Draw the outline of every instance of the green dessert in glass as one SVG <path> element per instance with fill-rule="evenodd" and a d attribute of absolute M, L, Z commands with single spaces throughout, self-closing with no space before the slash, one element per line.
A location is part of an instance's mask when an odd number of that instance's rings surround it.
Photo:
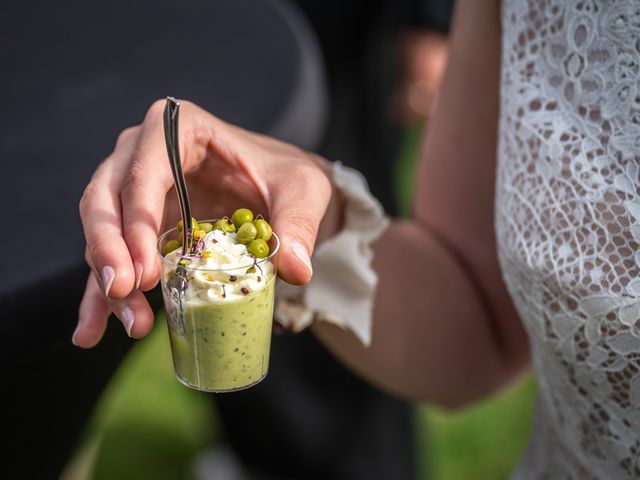
<path fill-rule="evenodd" d="M 234 391 L 249 387 L 261 381 L 268 371 L 273 315 L 276 269 L 273 259 L 279 247 L 278 239 L 267 222 L 261 216 L 255 220 L 248 209 L 239 209 L 229 218 L 197 223 L 194 219 L 194 247 L 192 253 L 183 257 L 181 247 L 182 225 L 161 235 L 158 246 L 162 255 L 163 272 L 161 280 L 176 378 L 193 389 L 214 392 Z M 179 292 L 171 283 L 177 274 L 184 280 L 183 287 Z"/>

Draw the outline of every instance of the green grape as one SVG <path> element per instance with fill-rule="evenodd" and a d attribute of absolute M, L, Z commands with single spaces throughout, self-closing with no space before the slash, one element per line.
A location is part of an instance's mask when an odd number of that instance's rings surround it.
<path fill-rule="evenodd" d="M 238 229 L 236 238 L 239 243 L 246 245 L 253 241 L 256 238 L 257 230 L 254 224 L 250 223 L 245 223 Z"/>
<path fill-rule="evenodd" d="M 199 228 L 205 231 L 205 233 L 208 233 L 212 231 L 213 229 L 213 225 L 210 223 L 206 223 L 206 222 L 204 223 L 199 223 Z"/>
<path fill-rule="evenodd" d="M 178 240 L 173 239 L 173 240 L 166 241 L 168 242 L 163 246 L 163 251 L 165 255 L 168 254 L 181 247 L 181 242 Z"/>
<path fill-rule="evenodd" d="M 234 225 L 235 225 L 236 229 L 240 228 L 244 224 L 253 222 L 254 217 L 252 211 L 248 209 L 244 208 L 239 209 L 235 210 L 231 217 Z"/>
<path fill-rule="evenodd" d="M 266 241 L 262 239 L 255 239 L 249 243 L 247 249 L 250 254 L 257 258 L 266 258 L 269 254 L 269 247 Z"/>
<path fill-rule="evenodd" d="M 226 233 L 230 233 L 235 231 L 236 230 L 235 226 L 229 218 L 225 217 L 225 218 L 217 220 L 215 222 L 213 225 L 213 229 L 216 230 L 220 230 Z"/>
<path fill-rule="evenodd" d="M 272 235 L 272 228 L 266 220 L 262 219 L 258 219 L 253 222 L 257 230 L 256 238 L 265 240 L 266 243 L 271 239 Z"/>
<path fill-rule="evenodd" d="M 191 219 L 192 225 L 192 230 L 194 230 L 198 228 L 198 223 L 196 219 L 192 217 Z M 183 221 L 181 220 L 179 220 L 177 224 L 177 225 L 179 232 L 182 232 L 183 230 Z"/>

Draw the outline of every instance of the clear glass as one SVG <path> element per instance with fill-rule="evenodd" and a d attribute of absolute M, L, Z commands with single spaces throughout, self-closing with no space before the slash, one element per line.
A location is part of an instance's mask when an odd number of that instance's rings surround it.
<path fill-rule="evenodd" d="M 259 272 L 265 272 L 264 277 L 259 276 L 260 286 L 240 295 L 228 295 L 222 300 L 215 296 L 207 296 L 198 282 L 188 281 L 181 310 L 167 283 L 175 272 L 176 264 L 165 258 L 162 252 L 167 241 L 178 238 L 178 230 L 174 228 L 159 236 L 158 251 L 162 259 L 162 272 L 161 281 L 174 367 L 177 379 L 186 386 L 198 390 L 210 392 L 230 392 L 245 389 L 257 384 L 267 376 L 269 363 L 277 266 L 274 260 L 279 248 L 279 239 L 275 233 L 269 242 L 270 256 L 239 267 L 212 270 L 201 267 L 186 266 L 188 276 L 195 274 L 221 278 L 241 277 L 248 269 L 255 266 Z"/>

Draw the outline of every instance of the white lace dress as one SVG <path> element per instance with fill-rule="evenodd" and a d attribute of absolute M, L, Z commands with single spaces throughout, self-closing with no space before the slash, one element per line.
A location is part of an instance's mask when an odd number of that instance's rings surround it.
<path fill-rule="evenodd" d="M 504 0 L 502 5 L 503 61 L 496 210 L 496 225 L 500 259 L 509 291 L 528 331 L 540 392 L 533 437 L 514 479 L 588 479 L 611 480 L 640 478 L 640 17 L 640 0 L 597 1 L 579 0 Z"/>

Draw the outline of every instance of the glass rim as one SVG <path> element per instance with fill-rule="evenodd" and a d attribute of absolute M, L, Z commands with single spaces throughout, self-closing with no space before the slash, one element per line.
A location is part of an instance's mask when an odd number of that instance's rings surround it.
<path fill-rule="evenodd" d="M 275 248 L 272 249 L 267 257 L 259 259 L 255 258 L 254 261 L 245 265 L 237 265 L 220 268 L 213 268 L 202 266 L 195 266 L 187 265 L 184 267 L 188 270 L 213 271 L 227 271 L 241 269 L 263 264 L 269 261 L 278 253 L 280 246 L 280 240 L 278 236 L 275 232 L 272 232 L 272 237 L 275 241 Z M 163 264 L 170 263 L 166 260 L 166 256 L 163 254 L 161 245 L 166 238 L 172 233 L 177 231 L 179 227 L 174 227 L 161 234 L 158 238 L 156 245 L 157 249 L 157 253 L 160 257 Z M 211 220 L 207 219 L 198 223 L 211 223 L 215 222 L 215 218 Z M 174 266 L 175 265 L 172 261 L 170 265 Z"/>

